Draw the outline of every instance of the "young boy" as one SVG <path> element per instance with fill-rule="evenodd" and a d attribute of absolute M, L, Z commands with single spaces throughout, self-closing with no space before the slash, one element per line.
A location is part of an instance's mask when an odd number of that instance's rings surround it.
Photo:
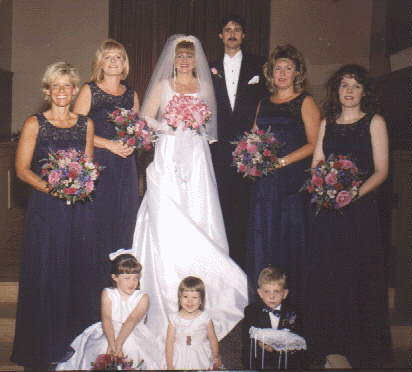
<path fill-rule="evenodd" d="M 288 328 L 291 332 L 301 335 L 301 320 L 296 311 L 287 304 L 282 302 L 286 299 L 288 293 L 287 278 L 285 273 L 281 269 L 274 267 L 266 267 L 260 273 L 258 279 L 258 288 L 257 290 L 260 300 L 247 306 L 244 311 L 244 318 L 242 324 L 242 341 L 243 345 L 242 358 L 243 365 L 247 369 L 262 369 L 262 348 L 265 349 L 264 354 L 263 369 L 277 369 L 279 365 L 279 358 L 282 357 L 280 364 L 282 370 L 285 366 L 284 352 L 282 356 L 270 346 L 258 341 L 256 354 L 254 348 L 254 340 L 251 341 L 249 334 L 249 329 L 253 326 L 257 328 L 268 328 L 281 329 Z M 304 351 L 287 352 L 287 369 L 299 369 L 304 367 Z"/>

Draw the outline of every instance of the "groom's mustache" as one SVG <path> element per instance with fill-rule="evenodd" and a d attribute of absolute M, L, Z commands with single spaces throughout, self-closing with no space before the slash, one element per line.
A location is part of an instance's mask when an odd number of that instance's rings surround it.
<path fill-rule="evenodd" d="M 237 41 L 237 38 L 235 37 L 231 37 L 227 40 L 232 41 Z"/>

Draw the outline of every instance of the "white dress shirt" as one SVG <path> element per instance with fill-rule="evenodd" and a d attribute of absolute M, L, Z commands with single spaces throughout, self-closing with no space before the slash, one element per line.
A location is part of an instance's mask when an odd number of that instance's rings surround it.
<path fill-rule="evenodd" d="M 241 50 L 240 50 L 232 57 L 226 54 L 224 56 L 223 62 L 225 78 L 228 96 L 229 98 L 232 110 L 234 109 L 235 102 L 238 83 L 241 65 L 243 55 Z"/>
<path fill-rule="evenodd" d="M 270 322 L 271 320 L 271 325 L 273 329 L 278 329 L 278 328 L 280 317 L 276 317 L 274 314 L 269 312 Z M 281 309 L 281 304 L 274 309 L 280 311 Z"/>

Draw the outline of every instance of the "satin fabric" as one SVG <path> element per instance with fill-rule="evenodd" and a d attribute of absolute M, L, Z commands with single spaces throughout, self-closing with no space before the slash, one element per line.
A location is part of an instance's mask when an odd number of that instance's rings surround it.
<path fill-rule="evenodd" d="M 127 359 L 133 361 L 133 368 L 135 368 L 141 363 L 140 368 L 145 369 L 165 369 L 165 358 L 163 357 L 163 348 L 155 340 L 153 335 L 144 323 L 143 318 L 135 327 L 129 335 L 123 345 L 123 352 Z M 98 322 L 88 327 L 75 339 L 71 345 L 75 352 L 69 360 L 63 363 L 57 364 L 56 370 L 90 370 L 98 355 L 106 353 L 108 345 L 107 339 L 103 330 L 102 323 Z M 137 290 L 125 300 L 123 300 L 117 288 L 105 288 L 112 303 L 112 322 L 116 337 L 119 333 L 123 324 L 127 319 L 131 313 L 138 305 L 144 293 L 141 291 Z"/>
<path fill-rule="evenodd" d="M 147 190 L 138 213 L 132 251 L 143 265 L 141 288 L 149 294 L 151 302 L 147 324 L 160 338 L 165 339 L 169 314 L 178 311 L 178 287 L 181 280 L 190 275 L 199 277 L 204 281 L 206 289 L 206 307 L 214 323 L 218 339 L 222 339 L 243 317 L 243 310 L 247 303 L 247 284 L 246 275 L 228 255 L 228 246 L 208 143 L 205 137 L 194 132 L 185 135 L 190 137 L 183 152 L 175 151 L 183 137 L 177 132 L 165 131 L 159 138 L 156 144 L 154 160 L 147 168 Z M 161 110 L 175 93 L 168 87 L 164 92 Z M 184 154 L 185 159 L 175 159 L 178 153 Z M 164 121 L 160 126 L 167 127 Z"/>

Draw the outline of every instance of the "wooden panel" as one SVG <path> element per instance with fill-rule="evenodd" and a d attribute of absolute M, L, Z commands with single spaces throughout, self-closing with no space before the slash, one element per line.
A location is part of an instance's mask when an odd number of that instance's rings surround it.
<path fill-rule="evenodd" d="M 11 131 L 11 125 L 12 91 L 12 72 L 0 69 L 0 123 L 0 141 L 7 141 L 10 139 Z"/>
<path fill-rule="evenodd" d="M 382 113 L 387 121 L 392 150 L 399 149 L 409 149 L 410 137 L 410 131 L 409 127 L 410 123 L 410 104 L 412 97 L 410 86 L 410 77 L 412 72 L 412 68 L 408 67 L 391 73 L 378 78 L 377 82 L 381 97 Z"/>

